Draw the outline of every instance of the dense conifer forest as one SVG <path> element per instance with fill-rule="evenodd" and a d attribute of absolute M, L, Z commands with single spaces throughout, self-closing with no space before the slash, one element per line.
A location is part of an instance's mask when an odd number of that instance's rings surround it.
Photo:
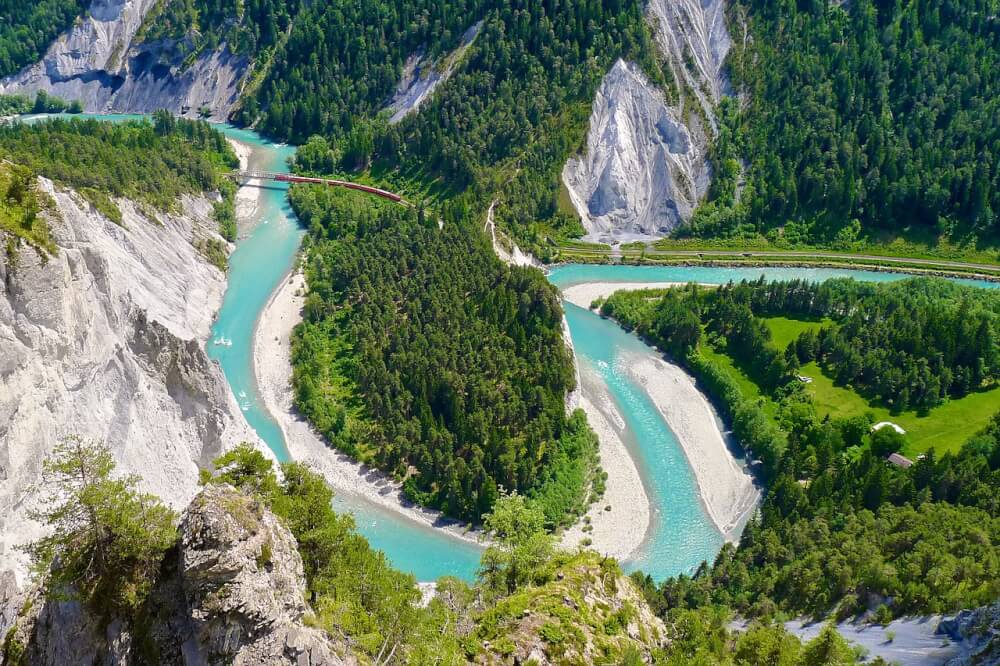
<path fill-rule="evenodd" d="M 309 3 L 262 0 L 235 4 L 204 0 L 161 3 L 147 16 L 139 35 L 146 40 L 174 38 L 189 57 L 226 41 L 233 51 L 253 56 L 255 70 L 234 118 L 276 138 L 302 144 L 319 134 L 331 142 L 338 170 L 374 168 L 376 176 L 423 190 L 435 181 L 448 192 L 474 191 L 482 208 L 498 197 L 498 221 L 542 257 L 551 251 L 546 241 L 580 233 L 576 219 L 558 207 L 559 171 L 566 158 L 581 148 L 593 91 L 618 56 L 637 61 L 672 100 L 680 93 L 650 36 L 642 1 L 620 0 L 611 3 L 497 2 L 490 0 L 424 0 Z M 869 0 L 847 3 L 740 0 L 729 7 L 728 21 L 734 44 L 726 69 L 738 96 L 720 107 L 721 131 L 711 151 L 716 176 L 708 202 L 684 232 L 705 238 L 766 237 L 784 243 L 877 239 L 901 233 L 917 239 L 994 242 L 1000 208 L 1000 139 L 997 76 L 1000 54 L 997 0 L 927 0 L 894 4 Z M 451 77 L 415 115 L 392 127 L 380 113 L 394 92 L 407 57 L 420 52 L 433 58 L 454 48 L 465 30 L 483 20 L 482 31 Z M 0 35 L 0 74 L 35 60 L 48 42 L 83 9 L 76 3 L 46 1 L 32 7 L 13 2 Z"/>
<path fill-rule="evenodd" d="M 997 0 L 922 0 L 902 3 L 867 0 L 845 3 L 739 0 L 730 10 L 731 26 L 737 34 L 746 26 L 747 39 L 736 39 L 728 71 L 746 96 L 739 111 L 723 115 L 729 123 L 715 149 L 723 177 L 713 185 L 717 200 L 699 212 L 691 229 L 700 236 L 765 234 L 784 241 L 845 239 L 909 230 L 917 237 L 947 235 L 953 240 L 995 240 L 1000 228 L 1000 77 L 1000 29 Z M 746 187 L 737 200 L 735 183 L 740 177 L 739 160 L 746 163 Z"/>
<path fill-rule="evenodd" d="M 873 431 L 870 415 L 821 419 L 804 383 L 795 376 L 802 339 L 793 340 L 784 351 L 775 346 L 763 315 L 828 316 L 819 335 L 828 349 L 849 350 L 865 360 L 869 378 L 880 374 L 882 382 L 901 382 L 894 390 L 937 402 L 954 394 L 956 377 L 966 376 L 958 390 L 981 390 L 993 386 L 997 347 L 995 294 L 938 280 L 917 279 L 891 284 L 869 284 L 840 279 L 817 285 L 800 281 L 731 284 L 718 289 L 678 288 L 650 301 L 650 292 L 619 292 L 600 306 L 602 311 L 664 347 L 693 372 L 704 389 L 714 397 L 742 443 L 751 451 L 770 487 L 760 517 L 748 525 L 737 549 L 726 545 L 713 566 L 703 566 L 692 578 L 671 579 L 655 591 L 646 580 L 652 600 L 663 610 L 721 604 L 751 616 L 786 617 L 807 614 L 821 618 L 833 609 L 842 619 L 873 609 L 879 622 L 902 614 L 936 613 L 989 603 L 997 598 L 1000 567 L 1000 416 L 955 454 L 936 455 L 932 448 L 907 470 L 887 463 L 885 457 L 902 449 L 906 438 L 889 427 Z M 725 340 L 724 349 L 767 398 L 755 397 L 704 349 L 715 340 Z M 851 378 L 862 392 L 883 383 L 865 383 L 862 375 Z M 873 337 L 879 339 L 880 353 L 867 345 Z M 844 367 L 831 360 L 834 373 Z"/>
<path fill-rule="evenodd" d="M 234 186 L 221 177 L 221 173 L 238 165 L 236 158 L 222 135 L 205 122 L 176 119 L 166 112 L 158 112 L 152 121 L 132 121 L 124 123 L 109 123 L 96 120 L 56 119 L 0 126 L 0 157 L 26 168 L 33 174 L 41 175 L 74 188 L 109 219 L 121 223 L 121 213 L 110 197 L 126 197 L 164 211 L 174 211 L 181 195 L 221 189 L 225 197 L 216 207 L 215 215 L 223 235 L 231 239 L 235 238 L 235 220 L 232 209 Z"/>
<path fill-rule="evenodd" d="M 175 119 L 167 113 L 157 114 L 155 121 L 132 121 L 124 123 L 109 123 L 96 120 L 54 119 L 27 124 L 0 126 L 0 154 L 45 176 L 78 188 L 93 188 L 115 196 L 127 196 L 164 209 L 172 208 L 181 194 L 213 189 L 219 184 L 219 167 L 234 167 L 236 159 L 222 135 L 203 122 Z"/>
<path fill-rule="evenodd" d="M 252 0 L 236 3 L 219 0 L 174 0 L 159 3 L 146 15 L 138 36 L 144 41 L 173 40 L 186 57 L 193 57 L 205 50 L 214 49 L 224 42 L 233 53 L 265 58 L 271 52 L 290 28 L 292 20 L 302 6 L 302 2 L 281 0 Z"/>
<path fill-rule="evenodd" d="M 311 233 L 306 266 L 309 288 L 304 323 L 296 331 L 292 347 L 297 405 L 334 446 L 406 479 L 405 489 L 411 498 L 467 520 L 476 520 L 490 509 L 502 489 L 520 491 L 541 501 L 549 525 L 562 524 L 586 506 L 596 465 L 596 441 L 581 413 L 566 418 L 565 397 L 574 384 L 573 363 L 561 335 L 561 309 L 554 289 L 537 270 L 503 265 L 457 206 L 448 208 L 440 221 L 423 210 L 406 209 L 394 204 L 374 205 L 370 199 L 331 190 L 302 187 L 291 190 L 293 208 Z"/>

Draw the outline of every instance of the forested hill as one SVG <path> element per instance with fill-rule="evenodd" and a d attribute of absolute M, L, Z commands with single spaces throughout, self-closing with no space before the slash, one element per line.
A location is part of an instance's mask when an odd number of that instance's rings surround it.
<path fill-rule="evenodd" d="M 376 204 L 356 194 L 296 186 L 291 193 L 292 207 L 311 231 L 306 270 L 309 286 L 304 323 L 295 330 L 292 348 L 296 404 L 333 446 L 397 475 L 411 499 L 473 522 L 490 509 L 503 489 L 525 493 L 538 502 L 550 527 L 571 521 L 590 503 L 592 489 L 600 493 L 596 465 L 596 440 L 581 412 L 567 418 L 565 400 L 574 383 L 573 362 L 561 335 L 562 314 L 555 290 L 538 270 L 503 265 L 480 233 L 479 223 L 458 206 L 446 209 L 441 226 L 421 210 L 405 209 L 393 204 Z"/>
<path fill-rule="evenodd" d="M 723 181 L 715 184 L 716 203 L 703 209 L 695 221 L 695 232 L 703 236 L 766 233 L 777 240 L 781 227 L 786 241 L 815 238 L 852 240 L 859 230 L 897 232 L 910 227 L 919 234 L 948 236 L 957 241 L 973 235 L 993 240 L 1000 231 L 1000 56 L 1000 4 L 995 0 L 917 0 L 909 3 L 859 0 L 844 3 L 736 0 L 730 14 L 747 22 L 750 39 L 736 41 L 730 60 L 731 77 L 744 94 L 741 113 L 729 116 L 730 125 L 716 151 L 719 163 L 732 160 Z M 734 181 L 740 177 L 735 160 L 747 162 L 747 187 L 736 204 Z"/>
<path fill-rule="evenodd" d="M 377 175 L 409 185 L 415 175 L 419 189 L 436 180 L 437 187 L 453 193 L 469 190 L 477 194 L 477 204 L 484 212 L 490 197 L 501 195 L 498 220 L 515 230 L 522 242 L 544 253 L 543 236 L 572 234 L 580 230 L 576 220 L 557 209 L 559 178 L 564 161 L 582 146 L 588 113 L 599 82 L 619 56 L 641 61 L 654 78 L 663 80 L 640 0 L 576 3 L 471 0 L 370 2 L 315 4 L 297 19 L 282 53 L 253 97 L 245 100 L 240 119 L 282 139 L 303 143 L 310 135 L 321 134 L 333 142 L 336 168 L 354 170 L 374 164 Z M 480 19 L 485 25 L 459 68 L 414 115 L 391 127 L 379 113 L 397 86 L 405 58 L 423 48 L 434 54 L 454 47 L 463 32 Z"/>
<path fill-rule="evenodd" d="M 1000 417 L 997 408 L 996 296 L 992 293 L 934 280 L 915 280 L 889 285 L 871 285 L 842 280 L 817 285 L 804 282 L 734 284 L 717 289 L 675 288 L 656 298 L 648 292 L 618 292 L 602 305 L 602 311 L 663 346 L 698 378 L 770 483 L 759 517 L 748 524 L 737 548 L 726 545 L 712 566 L 702 566 L 694 576 L 668 580 L 657 589 L 645 580 L 650 597 L 669 618 L 681 609 L 723 605 L 750 616 L 863 617 L 881 624 L 895 616 L 940 613 L 994 602 L 1000 594 Z M 888 403 L 890 420 L 900 418 L 915 400 L 926 422 L 944 418 L 944 431 L 961 427 L 954 419 L 978 419 L 984 427 L 950 451 L 941 446 L 943 433 L 918 448 L 892 427 L 876 427 L 873 410 Z M 972 391 L 986 397 L 974 411 L 940 413 L 942 400 L 967 410 Z M 909 466 L 888 463 L 889 454 L 923 450 Z M 871 404 L 857 401 L 855 392 L 873 396 Z M 905 393 L 911 404 L 900 404 Z"/>

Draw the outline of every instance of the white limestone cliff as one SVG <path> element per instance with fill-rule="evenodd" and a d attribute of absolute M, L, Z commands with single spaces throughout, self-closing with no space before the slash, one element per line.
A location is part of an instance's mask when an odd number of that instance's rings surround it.
<path fill-rule="evenodd" d="M 50 222 L 59 253 L 46 258 L 23 246 L 14 256 L 0 254 L 0 571 L 14 569 L 22 579 L 26 564 L 16 546 L 37 537 L 41 527 L 26 517 L 37 495 L 30 490 L 39 480 L 41 464 L 56 442 L 70 433 L 103 440 L 111 447 L 121 472 L 141 474 L 143 487 L 179 509 L 197 492 L 198 468 L 242 440 L 255 441 L 218 367 L 205 353 L 205 343 L 225 288 L 225 276 L 198 253 L 192 242 L 217 235 L 208 219 L 212 203 L 204 197 L 185 197 L 180 215 L 162 215 L 158 221 L 149 220 L 128 201 L 121 201 L 124 228 L 107 220 L 76 194 L 40 178 L 40 186 L 54 198 L 59 218 Z"/>
<path fill-rule="evenodd" d="M 707 150 L 716 129 L 715 107 L 730 88 L 722 70 L 731 42 L 725 23 L 725 0 L 650 0 L 646 13 L 660 50 L 681 94 L 672 102 L 645 76 L 636 64 L 618 61 L 604 79 L 593 104 L 585 153 L 569 160 L 563 169 L 563 181 L 586 231 L 585 240 L 614 244 L 636 240 L 649 241 L 666 235 L 689 218 L 708 190 L 712 173 Z"/>
<path fill-rule="evenodd" d="M 187 507 L 180 522 L 178 543 L 166 555 L 141 615 L 104 617 L 79 601 L 47 598 L 38 586 L 26 591 L 20 612 L 3 631 L 9 644 L 18 644 L 22 663 L 57 666 L 72 664 L 159 664 L 165 666 L 189 666 L 197 664 L 344 666 L 359 664 L 347 644 L 334 642 L 325 632 L 307 625 L 306 583 L 297 543 L 285 524 L 258 501 L 230 487 L 210 484 Z"/>
<path fill-rule="evenodd" d="M 156 4 L 157 0 L 93 0 L 87 14 L 53 42 L 40 62 L 0 81 L 0 93 L 32 95 L 41 90 L 68 100 L 79 100 L 87 112 L 123 112 L 146 113 L 163 108 L 179 113 L 196 113 L 203 107 L 210 108 L 214 119 L 225 119 L 238 99 L 249 65 L 248 58 L 231 54 L 224 44 L 215 50 L 202 54 L 187 66 L 174 53 L 174 42 L 138 43 L 137 35 L 147 14 Z"/>
<path fill-rule="evenodd" d="M 430 58 L 422 52 L 413 53 L 405 63 L 402 76 L 394 95 L 387 105 L 387 109 L 391 114 L 389 122 L 394 125 L 418 110 L 422 103 L 432 96 L 437 87 L 448 80 L 464 54 L 474 41 L 482 28 L 483 22 L 479 21 L 468 29 L 462 36 L 459 46 L 452 52 L 436 60 Z"/>

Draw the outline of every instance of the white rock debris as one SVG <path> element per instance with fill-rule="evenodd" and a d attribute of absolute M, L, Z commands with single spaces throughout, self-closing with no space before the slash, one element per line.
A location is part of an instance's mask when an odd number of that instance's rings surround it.
<path fill-rule="evenodd" d="M 653 85 L 634 63 L 618 61 L 605 78 L 594 100 L 585 154 L 569 160 L 563 171 L 563 181 L 586 231 L 585 240 L 615 244 L 637 240 L 646 241 L 662 237 L 689 218 L 709 188 L 711 173 L 707 146 L 717 129 L 715 107 L 730 88 L 722 68 L 731 43 L 725 24 L 725 0 L 651 0 L 646 13 L 678 89 L 685 92 L 669 104 L 663 92 Z M 692 108 L 692 98 L 699 108 Z"/>
<path fill-rule="evenodd" d="M 124 229 L 107 220 L 76 194 L 40 178 L 40 186 L 53 197 L 61 220 L 51 221 L 58 254 L 45 258 L 23 245 L 14 259 L 0 253 L 0 571 L 12 569 L 23 579 L 26 564 L 16 546 L 39 536 L 41 526 L 26 517 L 38 495 L 30 489 L 39 481 L 42 462 L 59 440 L 70 433 L 105 441 L 112 450 L 121 472 L 141 474 L 144 488 L 177 508 L 183 507 L 197 491 L 198 469 L 240 441 L 258 441 L 244 420 L 218 365 L 209 360 L 204 347 L 225 288 L 225 276 L 200 255 L 193 245 L 195 238 L 217 237 L 209 219 L 211 203 L 207 198 L 184 197 L 181 215 L 161 215 L 159 222 L 146 219 L 129 201 L 120 200 Z"/>
<path fill-rule="evenodd" d="M 87 14 L 51 44 L 41 61 L 0 82 L 0 94 L 32 94 L 41 90 L 68 100 L 79 100 L 87 112 L 122 112 L 147 113 L 163 108 L 178 113 L 197 113 L 203 107 L 209 108 L 213 119 L 225 119 L 237 101 L 248 71 L 249 60 L 245 57 L 233 55 L 224 44 L 199 56 L 186 67 L 172 40 L 140 44 L 137 35 L 147 13 L 157 4 L 157 0 L 93 0 Z"/>
<path fill-rule="evenodd" d="M 435 60 L 429 58 L 422 52 L 413 53 L 406 61 L 401 79 L 394 95 L 387 105 L 387 109 L 391 112 L 390 124 L 398 123 L 410 114 L 416 112 L 422 103 L 431 97 L 438 86 L 448 80 L 464 54 L 474 41 L 482 28 L 483 22 L 479 21 L 468 29 L 463 35 L 459 46 L 446 56 Z"/>
<path fill-rule="evenodd" d="M 647 10 L 647 19 L 653 24 L 655 37 L 675 77 L 686 82 L 688 89 L 696 95 L 714 131 L 715 127 L 715 107 L 723 96 L 731 93 L 729 82 L 723 71 L 724 63 L 732 44 L 725 17 L 726 9 L 726 0 L 650 0 Z"/>

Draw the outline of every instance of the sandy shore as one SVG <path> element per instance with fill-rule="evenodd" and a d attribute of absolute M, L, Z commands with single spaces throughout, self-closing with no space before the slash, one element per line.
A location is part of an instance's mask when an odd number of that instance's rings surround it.
<path fill-rule="evenodd" d="M 678 366 L 653 357 L 636 356 L 626 359 L 626 364 L 634 378 L 642 385 L 677 438 L 683 449 L 696 478 L 702 500 L 712 521 L 728 540 L 735 541 L 749 516 L 756 507 L 760 494 L 748 472 L 736 462 L 726 445 L 716 413 L 707 399 L 697 388 L 691 376 Z"/>
<path fill-rule="evenodd" d="M 725 441 L 716 412 L 706 397 L 698 389 L 692 377 L 680 367 L 652 356 L 636 356 L 627 359 L 626 364 L 633 376 L 645 389 L 678 440 L 695 475 L 702 501 L 710 518 L 727 540 L 735 541 L 759 501 L 761 495 L 748 472 L 734 459 Z M 663 289 L 682 285 L 669 282 L 601 282 L 575 285 L 562 290 L 563 299 L 588 310 L 593 301 L 622 290 Z M 588 418 L 602 440 L 602 460 L 604 440 L 609 436 L 588 411 Z M 609 469 L 609 488 L 615 482 Z"/>
<path fill-rule="evenodd" d="M 575 285 L 562 290 L 562 295 L 564 299 L 577 306 L 589 309 L 592 302 L 597 299 L 609 296 L 619 290 L 664 289 L 683 285 L 683 283 L 667 282 L 634 283 L 630 282 L 604 282 L 602 283 L 587 283 Z"/>
<path fill-rule="evenodd" d="M 397 513 L 408 519 L 427 526 L 445 530 L 457 538 L 478 544 L 478 532 L 466 532 L 464 526 L 444 518 L 440 513 L 413 505 L 403 498 L 398 484 L 381 472 L 357 463 L 347 456 L 329 448 L 313 430 L 308 422 L 294 410 L 291 384 L 290 335 L 295 325 L 300 322 L 305 290 L 305 279 L 299 272 L 285 278 L 262 313 L 255 332 L 254 345 L 254 368 L 261 395 L 267 409 L 280 425 L 291 457 L 298 462 L 306 463 L 324 476 L 338 494 L 352 496 Z"/>
<path fill-rule="evenodd" d="M 592 531 L 588 533 L 582 530 L 586 523 L 582 520 L 562 534 L 562 544 L 569 548 L 575 547 L 585 538 L 591 538 L 590 548 L 620 560 L 625 560 L 641 545 L 650 526 L 651 506 L 637 468 L 620 435 L 623 423 L 600 380 L 585 368 L 581 374 L 583 378 L 577 405 L 586 413 L 590 425 L 600 439 L 599 451 L 601 466 L 608 475 L 605 494 L 602 499 L 592 505 L 586 515 L 590 518 Z"/>
<path fill-rule="evenodd" d="M 252 180 L 238 189 L 235 199 L 235 210 L 238 227 L 242 235 L 252 223 L 261 198 L 260 181 Z M 250 157 L 253 151 L 252 146 L 228 137 L 227 140 L 239 159 L 240 169 L 246 171 L 249 167 Z"/>

